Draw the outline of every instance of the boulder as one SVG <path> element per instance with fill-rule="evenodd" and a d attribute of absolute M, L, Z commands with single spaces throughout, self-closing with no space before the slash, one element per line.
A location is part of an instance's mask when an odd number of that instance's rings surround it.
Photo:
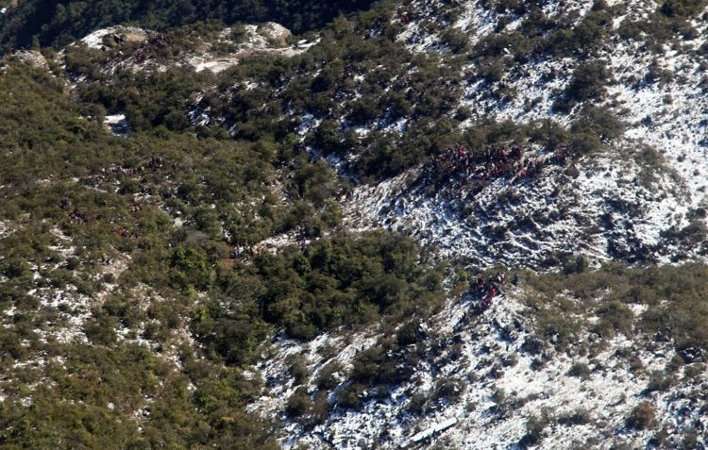
<path fill-rule="evenodd" d="M 39 51 L 33 50 L 24 50 L 20 51 L 17 51 L 14 55 L 15 58 L 20 61 L 36 68 L 47 70 L 49 69 L 48 63 L 45 57 Z"/>
<path fill-rule="evenodd" d="M 150 35 L 148 31 L 136 27 L 120 26 L 106 28 L 97 30 L 80 40 L 90 48 L 99 49 L 105 49 L 111 47 L 119 46 L 125 44 L 140 44 L 147 41 Z"/>
<path fill-rule="evenodd" d="M 268 22 L 258 26 L 257 33 L 267 39 L 270 44 L 274 46 L 283 47 L 288 46 L 288 40 L 292 34 L 286 27 L 274 22 Z"/>

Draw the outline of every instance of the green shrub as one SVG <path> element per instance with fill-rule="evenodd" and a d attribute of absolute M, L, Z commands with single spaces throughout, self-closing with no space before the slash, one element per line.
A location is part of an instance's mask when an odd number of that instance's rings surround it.
<path fill-rule="evenodd" d="M 307 413 L 312 408 L 312 401 L 307 393 L 306 388 L 300 387 L 294 391 L 294 392 L 288 399 L 286 409 L 287 414 L 293 417 L 300 417 Z"/>
<path fill-rule="evenodd" d="M 337 394 L 336 401 L 338 406 L 348 409 L 356 409 L 361 406 L 363 398 L 364 386 L 355 383 L 351 383 L 340 390 Z"/>
<path fill-rule="evenodd" d="M 624 130 L 624 124 L 610 111 L 606 108 L 601 108 L 590 105 L 585 105 L 580 111 L 577 117 L 573 122 L 570 130 L 573 135 L 593 135 L 598 137 L 603 140 L 612 140 L 621 136 Z"/>
<path fill-rule="evenodd" d="M 562 425 L 573 426 L 588 424 L 591 420 L 590 415 L 587 410 L 583 409 L 579 409 L 570 413 L 562 415 L 558 418 L 558 423 Z"/>
<path fill-rule="evenodd" d="M 674 376 L 668 373 L 660 371 L 654 371 L 651 375 L 649 382 L 647 386 L 646 391 L 648 393 L 659 391 L 660 392 L 666 392 L 674 384 L 675 380 Z"/>
<path fill-rule="evenodd" d="M 294 378 L 294 385 L 300 385 L 306 382 L 309 376 L 309 371 L 307 367 L 306 361 L 304 357 L 300 356 L 295 358 L 291 364 L 288 370 L 290 375 Z"/>
<path fill-rule="evenodd" d="M 174 285 L 180 288 L 185 289 L 189 287 L 193 287 L 204 291 L 210 285 L 213 272 L 205 252 L 199 248 L 193 247 L 186 247 L 180 246 L 172 252 L 171 263 L 172 270 L 171 274 Z"/>
<path fill-rule="evenodd" d="M 650 429 L 654 426 L 656 419 L 656 414 L 655 407 L 649 402 L 642 402 L 633 409 L 627 420 L 627 425 L 628 427 L 640 430 Z"/>
<path fill-rule="evenodd" d="M 407 406 L 407 411 L 412 414 L 419 415 L 423 414 L 426 410 L 428 402 L 428 396 L 422 393 L 416 393 L 411 397 Z"/>
<path fill-rule="evenodd" d="M 575 363 L 568 372 L 568 375 L 579 378 L 584 379 L 589 379 L 591 372 L 587 364 L 583 363 Z"/>
<path fill-rule="evenodd" d="M 469 43 L 468 36 L 461 31 L 454 28 L 448 28 L 441 36 L 442 43 L 454 53 L 461 53 L 465 52 L 468 48 Z"/>
<path fill-rule="evenodd" d="M 617 301 L 603 303 L 596 312 L 600 320 L 597 329 L 600 333 L 604 335 L 608 333 L 611 335 L 616 332 L 624 334 L 627 336 L 631 336 L 632 326 L 635 317 L 632 312 L 627 306 L 622 303 Z M 605 332 L 602 330 L 608 330 Z"/>
<path fill-rule="evenodd" d="M 548 419 L 545 417 L 541 417 L 531 416 L 526 423 L 526 433 L 519 442 L 520 448 L 526 448 L 534 446 L 538 444 L 542 441 L 545 429 L 549 423 Z"/>
<path fill-rule="evenodd" d="M 332 362 L 321 368 L 319 372 L 316 380 L 316 384 L 318 389 L 325 390 L 332 390 L 339 384 L 335 374 L 342 371 L 342 368 L 340 364 L 336 362 Z"/>
<path fill-rule="evenodd" d="M 595 60 L 580 64 L 574 71 L 571 79 L 561 97 L 554 102 L 554 107 L 560 111 L 567 112 L 571 110 L 576 104 L 591 100 L 597 101 L 602 99 L 605 95 L 605 87 L 612 75 L 603 60 Z"/>
<path fill-rule="evenodd" d="M 662 14 L 669 17 L 689 17 L 703 12 L 706 5 L 705 0 L 665 0 L 659 9 Z"/>
<path fill-rule="evenodd" d="M 17 278 L 26 277 L 31 274 L 31 270 L 28 263 L 24 260 L 13 258 L 9 258 L 2 261 L 2 266 L 0 266 L 0 273 L 9 278 Z"/>
<path fill-rule="evenodd" d="M 436 384 L 434 396 L 435 400 L 444 400 L 451 403 L 457 402 L 464 392 L 464 385 L 459 380 L 443 378 L 439 380 Z"/>

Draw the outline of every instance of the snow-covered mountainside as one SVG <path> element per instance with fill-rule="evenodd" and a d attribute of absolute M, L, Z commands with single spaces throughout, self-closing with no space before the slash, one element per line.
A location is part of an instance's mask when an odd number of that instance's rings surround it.
<path fill-rule="evenodd" d="M 288 448 L 527 448 L 705 448 L 708 419 L 704 393 L 708 381 L 704 365 L 695 376 L 670 370 L 674 344 L 621 333 L 606 341 L 591 332 L 577 338 L 594 349 L 585 354 L 569 354 L 539 347 L 532 329 L 534 312 L 522 300 L 532 294 L 520 287 L 507 292 L 479 316 L 467 297 L 451 297 L 441 313 L 420 325 L 424 336 L 412 351 L 416 356 L 402 363 L 389 349 L 388 357 L 403 365 L 414 364 L 411 379 L 359 392 L 363 404 L 357 408 L 338 407 L 319 421 L 293 420 L 287 402 L 304 389 L 317 403 L 322 387 L 317 381 L 320 374 L 336 363 L 340 385 L 326 397 L 330 404 L 339 405 L 341 393 L 354 383 L 343 374 L 356 370 L 356 355 L 373 347 L 383 334 L 374 330 L 348 336 L 326 335 L 305 345 L 282 338 L 276 339 L 274 352 L 258 367 L 268 384 L 267 394 L 251 407 L 265 416 L 280 413 L 285 423 L 282 443 Z M 594 105 L 616 116 L 624 126 L 610 146 L 569 163 L 554 163 L 546 148 L 531 145 L 524 149 L 524 161 L 541 161 L 537 175 L 520 177 L 518 171 L 495 177 L 482 187 L 470 183 L 470 171 L 434 182 L 435 162 L 423 163 L 385 181 L 356 186 L 344 203 L 346 224 L 356 230 L 384 226 L 410 234 L 448 258 L 464 257 L 470 267 L 558 267 L 560 255 L 583 255 L 598 264 L 612 260 L 670 262 L 707 259 L 705 209 L 708 205 L 708 104 L 705 50 L 708 21 L 695 19 L 693 37 L 675 45 L 664 44 L 656 48 L 623 39 L 615 32 L 631 21 L 648 17 L 659 5 L 643 1 L 607 2 L 621 11 L 611 20 L 609 37 L 592 56 L 608 68 L 607 91 Z M 465 80 L 459 104 L 471 111 L 462 128 L 485 118 L 531 124 L 548 119 L 569 126 L 582 113 L 580 104 L 562 112 L 554 103 L 573 82 L 574 71 L 584 63 L 581 58 L 555 54 L 518 62 L 507 48 L 500 52 L 507 61 L 506 70 L 493 85 L 472 75 Z M 395 20 L 404 26 L 398 37 L 412 52 L 449 54 L 444 35 L 455 29 L 471 48 L 491 36 L 520 29 L 528 16 L 490 12 L 490 1 L 451 2 L 413 1 L 400 6 Z M 542 1 L 547 15 L 570 15 L 577 24 L 593 11 L 592 2 Z M 293 357 L 303 357 L 310 376 L 302 385 L 292 380 Z M 652 430 L 661 429 L 662 436 L 632 422 L 643 409 L 652 409 Z M 657 374 L 669 370 L 677 383 L 664 392 L 655 388 Z M 478 71 L 477 60 L 461 67 L 464 73 Z M 641 316 L 644 306 L 636 304 L 631 314 Z M 652 80 L 655 72 L 663 73 L 663 81 Z M 492 91 L 502 89 L 505 93 L 502 99 Z M 398 131 L 406 134 L 405 122 Z"/>
<path fill-rule="evenodd" d="M 521 448 L 542 444 L 540 448 L 612 448 L 620 443 L 630 448 L 650 447 L 654 432 L 626 425 L 639 404 L 650 404 L 658 427 L 665 430 L 666 440 L 655 447 L 666 448 L 680 446 L 684 435 L 692 431 L 704 435 L 708 423 L 703 396 L 708 384 L 707 372 L 687 373 L 680 369 L 672 375 L 677 381 L 669 390 L 663 391 L 652 384 L 671 364 L 672 347 L 670 343 L 657 344 L 620 335 L 606 341 L 591 333 L 579 337 L 588 347 L 587 353 L 570 355 L 548 348 L 533 334 L 526 310 L 519 299 L 525 292 L 512 290 L 494 300 L 495 305 L 480 315 L 475 314 L 474 302 L 464 297 L 448 304 L 444 310 L 420 327 L 425 338 L 405 351 L 416 354 L 404 361 L 414 366 L 410 380 L 378 392 L 362 392 L 366 400 L 360 411 L 337 411 L 315 426 L 291 423 L 284 428 L 286 448 L 331 448 L 399 448 L 438 447 L 481 449 L 496 448 Z M 342 372 L 352 369 L 357 353 L 376 345 L 376 333 L 363 333 L 347 339 L 324 336 L 306 345 L 280 340 L 275 343 L 277 354 L 261 367 L 269 385 L 268 394 L 252 406 L 256 410 L 270 415 L 285 410 L 287 401 L 297 389 L 288 370 L 292 355 L 304 357 L 313 376 L 303 385 L 309 390 L 317 390 L 317 377 L 330 365 L 336 363 Z M 327 345 L 339 349 L 334 356 L 329 356 L 324 349 Z M 337 390 L 331 396 L 336 403 Z"/>
<path fill-rule="evenodd" d="M 705 57 L 698 50 L 705 44 L 708 22 L 695 21 L 696 35 L 691 41 L 682 41 L 680 50 L 664 45 L 657 51 L 636 42 L 627 43 L 617 35 L 605 42 L 594 57 L 605 62 L 610 74 L 606 97 L 596 105 L 617 116 L 625 125 L 615 144 L 604 152 L 577 160 L 571 174 L 563 167 L 544 167 L 536 178 L 502 177 L 472 195 L 464 186 L 445 184 L 431 192 L 424 184 L 424 169 L 418 168 L 382 184 L 357 188 L 348 204 L 353 226 L 386 225 L 412 233 L 425 241 L 439 245 L 446 255 L 473 257 L 482 267 L 500 263 L 538 265 L 558 253 L 583 253 L 595 259 L 620 258 L 635 260 L 644 258 L 665 262 L 706 255 L 704 242 L 677 242 L 676 236 L 691 225 L 705 227 L 705 221 L 694 222 L 695 211 L 708 207 L 708 97 L 706 93 Z M 581 62 L 578 58 L 548 56 L 521 63 L 513 62 L 496 85 L 512 94 L 502 99 L 491 97 L 489 84 L 473 77 L 465 86 L 460 103 L 472 111 L 467 123 L 483 117 L 526 123 L 547 119 L 570 124 L 580 107 L 561 113 L 553 107 L 554 100 L 566 89 Z M 490 14 L 485 2 L 462 2 L 453 11 L 443 30 L 459 30 L 474 46 L 490 35 L 517 29 L 526 17 Z M 400 9 L 407 23 L 400 37 L 415 52 L 442 52 L 439 35 L 424 32 L 423 24 L 441 19 L 435 8 L 443 8 L 443 4 L 412 2 Z M 612 20 L 612 31 L 653 9 L 649 2 L 614 2 L 626 10 Z M 543 9 L 551 15 L 577 11 L 576 21 L 581 21 L 593 2 L 545 2 Z M 669 82 L 647 82 L 649 70 L 666 71 Z M 415 21 L 407 17 L 408 11 L 415 11 Z M 462 70 L 475 70 L 473 63 Z"/>
<path fill-rule="evenodd" d="M 22 448 L 85 448 L 422 449 L 707 449 L 708 438 L 708 0 L 395 0 L 322 8 L 309 0 L 228 2 L 189 0 L 166 9 L 151 1 L 142 9 L 110 0 L 105 17 L 79 21 L 84 2 L 63 2 L 46 25 L 16 2 L 1 3 L 0 34 L 8 49 L 0 68 L 0 212 L 0 434 L 0 445 Z M 33 30 L 34 36 L 10 39 L 6 30 Z"/>

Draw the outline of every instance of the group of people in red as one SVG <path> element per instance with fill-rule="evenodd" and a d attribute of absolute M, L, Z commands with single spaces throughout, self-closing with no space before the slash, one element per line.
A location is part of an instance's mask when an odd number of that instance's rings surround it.
<path fill-rule="evenodd" d="M 511 176 L 514 180 L 535 175 L 541 168 L 546 159 L 537 157 L 531 158 L 525 156 L 526 152 L 523 147 L 517 144 L 495 148 L 488 148 L 481 152 L 473 152 L 462 145 L 453 146 L 442 152 L 435 160 L 435 168 L 439 174 L 448 175 L 461 175 L 482 180 L 495 179 L 504 176 Z M 553 157 L 553 161 L 561 163 L 566 160 L 567 148 L 563 146 L 557 149 Z"/>
<path fill-rule="evenodd" d="M 478 276 L 472 285 L 472 290 L 475 297 L 480 298 L 479 309 L 483 311 L 491 307 L 494 298 L 501 294 L 504 282 L 505 282 L 505 274 L 502 272 L 498 272 L 495 276 L 486 278 L 482 276 Z"/>

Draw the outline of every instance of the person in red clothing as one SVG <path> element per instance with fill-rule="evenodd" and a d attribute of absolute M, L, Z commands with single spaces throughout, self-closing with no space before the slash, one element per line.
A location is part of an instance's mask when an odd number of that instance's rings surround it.
<path fill-rule="evenodd" d="M 482 300 L 481 305 L 482 309 L 484 310 L 488 309 L 491 305 L 494 297 L 497 293 L 497 289 L 493 286 L 491 286 L 486 292 L 485 296 Z"/>

